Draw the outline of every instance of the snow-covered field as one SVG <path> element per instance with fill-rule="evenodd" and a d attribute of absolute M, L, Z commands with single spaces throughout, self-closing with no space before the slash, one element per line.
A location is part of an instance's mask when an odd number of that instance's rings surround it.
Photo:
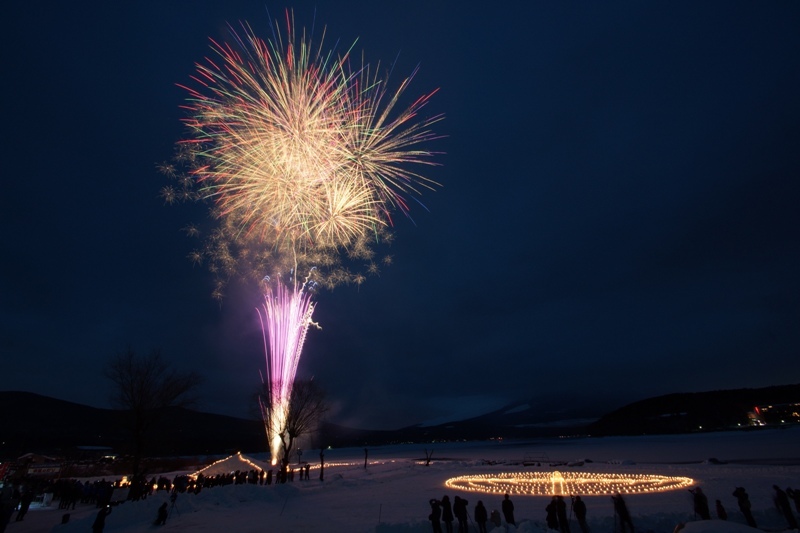
<path fill-rule="evenodd" d="M 773 486 L 800 488 L 800 428 L 685 435 L 444 443 L 369 448 L 368 468 L 364 468 L 364 448 L 326 450 L 325 482 L 319 482 L 318 470 L 311 470 L 311 480 L 270 486 L 236 485 L 207 489 L 196 495 L 180 494 L 165 526 L 152 526 L 158 506 L 169 499 L 164 492 L 140 502 L 128 502 L 115 507 L 106 522 L 105 532 L 174 531 L 243 533 L 254 532 L 366 532 L 383 533 L 431 531 L 428 500 L 448 494 L 451 500 L 457 495 L 469 500 L 470 518 L 479 499 L 489 511 L 500 508 L 502 496 L 458 491 L 445 487 L 445 481 L 453 476 L 546 470 L 656 474 L 692 477 L 707 495 L 714 516 L 714 501 L 720 499 L 728 513 L 728 521 L 695 522 L 690 494 L 685 489 L 625 497 L 637 532 L 673 532 L 677 524 L 688 521 L 684 533 L 748 531 L 732 493 L 735 487 L 744 486 L 750 496 L 756 521 L 761 530 L 786 531 L 786 520 L 775 508 Z M 97 510 L 87 505 L 72 511 L 69 523 L 61 525 L 62 512 L 55 503 L 49 508 L 32 508 L 24 522 L 10 522 L 7 533 L 41 532 L 84 533 L 89 532 Z M 544 520 L 549 497 L 513 495 L 517 526 L 487 527 L 496 533 L 547 531 Z M 586 496 L 588 523 L 594 533 L 614 531 L 615 523 L 611 499 L 607 496 Z M 524 457 L 544 458 L 541 467 L 522 465 Z M 548 466 L 552 463 L 585 461 L 584 466 Z M 431 465 L 424 466 L 425 450 L 433 452 Z M 309 449 L 303 459 L 319 459 Z M 570 531 L 580 531 L 573 517 Z M 469 531 L 478 531 L 472 520 Z M 341 466 L 328 466 L 333 463 L 349 463 Z M 249 454 L 261 460 L 265 455 Z"/>

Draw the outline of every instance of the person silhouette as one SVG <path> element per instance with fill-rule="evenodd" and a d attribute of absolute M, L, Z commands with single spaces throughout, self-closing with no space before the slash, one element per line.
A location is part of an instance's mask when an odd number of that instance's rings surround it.
<path fill-rule="evenodd" d="M 587 510 L 585 502 L 581 498 L 580 496 L 575 496 L 573 500 L 573 510 L 575 514 L 577 520 L 582 533 L 588 533 L 589 529 L 586 519 Z"/>
<path fill-rule="evenodd" d="M 505 519 L 508 524 L 515 525 L 514 511 L 514 507 L 513 503 L 510 499 L 509 494 L 505 493 L 501 508 Z"/>
<path fill-rule="evenodd" d="M 111 514 L 112 510 L 111 506 L 106 504 L 98 513 L 92 526 L 92 533 L 102 533 L 104 529 L 105 525 L 105 521 L 107 517 Z"/>
<path fill-rule="evenodd" d="M 453 533 L 453 523 L 454 517 L 452 507 L 452 505 L 448 496 L 444 495 L 441 501 L 442 513 L 442 520 L 444 523 L 444 529 L 445 533 Z"/>
<path fill-rule="evenodd" d="M 737 498 L 738 505 L 747 523 L 750 527 L 757 528 L 757 526 L 751 511 L 751 503 L 748 495 L 743 487 L 736 487 L 732 495 Z"/>
<path fill-rule="evenodd" d="M 775 490 L 775 504 L 784 516 L 787 522 L 787 524 L 790 530 L 794 530 L 798 529 L 798 524 L 793 514 L 788 495 L 778 485 L 773 485 L 773 489 Z"/>
<path fill-rule="evenodd" d="M 432 528 L 434 533 L 442 533 L 441 522 L 440 523 L 441 515 L 441 502 L 436 499 L 430 499 L 429 503 L 431 507 L 431 512 L 428 517 L 432 524 Z"/>
<path fill-rule="evenodd" d="M 157 516 L 154 525 L 165 525 L 168 515 L 167 504 L 165 501 L 159 508 L 157 512 Z"/>
<path fill-rule="evenodd" d="M 631 533 L 633 533 L 634 529 L 629 511 L 628 510 L 625 502 L 620 493 L 616 493 L 612 498 L 616 515 L 619 519 L 620 523 L 620 532 L 625 533 L 627 528 L 630 528 Z"/>
<path fill-rule="evenodd" d="M 488 515 L 487 511 L 482 502 L 479 500 L 476 505 L 474 512 L 474 518 L 476 523 L 478 527 L 479 533 L 487 533 L 486 523 L 488 519 Z"/>

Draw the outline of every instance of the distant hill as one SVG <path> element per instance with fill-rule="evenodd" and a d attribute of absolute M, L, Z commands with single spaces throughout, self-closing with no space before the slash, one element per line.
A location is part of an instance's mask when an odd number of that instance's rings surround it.
<path fill-rule="evenodd" d="M 23 453 L 35 452 L 65 455 L 75 454 L 79 448 L 109 448 L 118 453 L 125 453 L 129 440 L 124 411 L 96 408 L 27 392 L 12 392 L 0 391 L 0 411 L 3 415 L 0 427 L 0 459 L 14 458 Z M 264 431 L 261 422 L 176 408 L 168 411 L 154 430 L 147 453 L 154 455 L 185 455 L 212 454 L 241 450 L 255 450 L 264 448 Z"/>
<path fill-rule="evenodd" d="M 745 389 L 664 395 L 635 402 L 608 413 L 598 412 L 599 405 L 566 409 L 553 402 L 534 401 L 516 404 L 469 419 L 429 425 L 417 425 L 390 431 L 364 430 L 325 423 L 321 429 L 319 441 L 332 447 L 375 446 L 393 443 L 526 438 L 587 435 L 626 435 L 692 432 L 747 427 L 747 414 L 757 405 L 800 403 L 800 384 L 754 389 Z M 86 448 L 109 448 L 118 453 L 125 453 L 130 439 L 126 428 L 124 411 L 96 408 L 26 392 L 0 391 L 0 460 L 12 459 L 29 452 L 67 456 L 77 456 Z M 266 450 L 263 423 L 257 421 L 176 408 L 168 411 L 155 429 L 146 453 L 151 456 L 212 455 L 240 451 L 252 453 Z"/>
<path fill-rule="evenodd" d="M 125 453 L 130 441 L 123 411 L 96 408 L 27 392 L 0 392 L 0 412 L 4 413 L 0 431 L 0 460 L 14 458 L 29 452 L 66 456 L 79 455 L 81 449 L 109 448 L 117 453 Z M 473 418 L 441 424 L 412 426 L 391 431 L 356 429 L 328 423 L 322 425 L 319 441 L 333 447 L 370 446 L 406 442 L 426 442 L 446 440 L 480 440 L 499 437 L 514 438 L 580 433 L 587 424 L 602 413 L 595 413 L 590 420 L 577 420 L 578 411 L 565 411 L 556 405 L 545 407 L 540 404 L 518 404 Z M 168 411 L 153 432 L 156 438 L 150 438 L 146 454 L 154 456 L 217 454 L 239 451 L 253 452 L 267 450 L 262 422 L 176 408 Z"/>
<path fill-rule="evenodd" d="M 594 435 L 627 435 L 677 433 L 684 433 L 749 427 L 748 413 L 753 412 L 756 406 L 791 404 L 800 404 L 800 384 L 753 389 L 722 390 L 707 392 L 671 394 L 651 398 L 632 403 L 605 415 L 587 429 Z M 800 423 L 795 414 L 794 420 L 788 419 L 784 423 Z M 767 420 L 768 423 L 780 423 L 780 420 Z"/>
<path fill-rule="evenodd" d="M 481 440 L 497 438 L 505 439 L 554 437 L 564 435 L 582 435 L 587 433 L 586 428 L 604 413 L 599 406 L 565 407 L 553 401 L 532 400 L 528 402 L 514 403 L 497 410 L 467 419 L 435 424 L 418 425 L 400 429 L 392 433 L 397 442 L 420 442 L 450 440 Z"/>
<path fill-rule="evenodd" d="M 482 440 L 494 438 L 515 439 L 566 436 L 593 436 L 659 434 L 750 428 L 748 414 L 758 406 L 800 403 L 800 384 L 753 389 L 741 389 L 691 393 L 676 393 L 645 399 L 606 413 L 597 411 L 603 407 L 597 403 L 589 406 L 566 408 L 553 401 L 532 400 L 528 403 L 513 404 L 496 411 L 472 418 L 435 425 L 417 425 L 389 432 L 361 432 L 356 436 L 364 440 L 363 444 L 382 444 L 400 442 L 428 442 L 446 440 Z M 778 421 L 767 418 L 768 425 L 773 427 Z M 800 423 L 796 414 L 788 423 Z"/>

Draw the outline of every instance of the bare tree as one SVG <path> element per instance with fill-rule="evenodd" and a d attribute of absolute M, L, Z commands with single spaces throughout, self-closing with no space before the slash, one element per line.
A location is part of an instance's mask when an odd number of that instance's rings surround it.
<path fill-rule="evenodd" d="M 201 381 L 201 377 L 194 372 L 182 373 L 175 370 L 164 360 L 158 350 L 152 350 L 148 356 L 138 356 L 129 348 L 126 352 L 120 353 L 111 358 L 104 369 L 104 374 L 114 385 L 111 397 L 112 404 L 119 409 L 127 411 L 129 415 L 128 423 L 132 434 L 133 453 L 132 478 L 133 483 L 130 498 L 138 498 L 142 478 L 141 465 L 149 432 L 168 407 L 187 407 L 195 403 L 196 399 L 193 393 Z"/>
<path fill-rule="evenodd" d="M 299 437 L 313 433 L 317 430 L 322 419 L 329 408 L 325 393 L 314 380 L 298 380 L 293 383 L 288 412 L 286 418 L 276 431 L 281 440 L 283 456 L 281 463 L 281 467 L 284 474 L 290 460 L 290 455 L 295 443 Z M 260 400 L 266 428 L 272 427 L 269 421 L 270 414 L 270 406 L 277 403 L 268 401 L 270 397 L 270 391 L 265 389 L 260 396 Z M 281 388 L 273 387 L 273 391 Z M 268 389 L 268 383 L 263 386 Z"/>
<path fill-rule="evenodd" d="M 430 453 L 426 448 L 425 450 L 425 466 L 429 466 L 432 459 L 432 457 L 434 450 L 432 449 L 431 448 Z"/>

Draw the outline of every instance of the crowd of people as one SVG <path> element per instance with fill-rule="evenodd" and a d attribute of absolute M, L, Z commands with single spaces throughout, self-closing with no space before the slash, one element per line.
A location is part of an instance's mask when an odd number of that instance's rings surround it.
<path fill-rule="evenodd" d="M 0 518 L 1 533 L 16 509 L 16 521 L 23 521 L 36 495 L 51 494 L 59 509 L 74 510 L 78 503 L 96 506 L 99 510 L 93 528 L 94 533 L 102 533 L 105 519 L 111 512 L 112 505 L 118 503 L 111 500 L 116 488 L 124 488 L 122 481 L 61 479 L 48 482 L 30 479 L 6 488 L 1 498 L 3 514 Z M 220 486 L 248 484 L 265 485 L 294 482 L 296 474 L 301 481 L 310 479 L 310 464 L 298 469 L 286 468 L 278 470 L 274 477 L 272 470 L 244 470 L 206 475 L 201 472 L 195 476 L 177 475 L 171 480 L 164 476 L 141 481 L 140 490 L 129 491 L 139 499 L 146 498 L 159 491 L 170 491 L 172 504 L 179 493 L 199 494 L 202 490 Z M 454 533 L 454 523 L 458 528 L 458 533 L 466 533 L 469 529 L 468 500 L 455 495 L 452 502 L 447 494 L 440 499 L 429 499 L 431 510 L 428 519 L 432 522 L 433 533 Z M 555 494 L 545 508 L 545 521 L 548 528 L 563 533 L 569 533 L 573 515 L 582 533 L 587 533 L 589 529 L 586 518 L 586 506 L 580 496 L 570 496 L 569 510 L 564 496 Z M 792 509 L 792 502 L 797 513 L 800 514 L 800 490 L 773 485 L 775 506 L 784 517 L 790 530 L 798 529 L 798 522 Z M 612 496 L 615 519 L 615 530 L 625 533 L 635 531 L 632 520 L 623 496 L 618 493 Z M 499 527 L 501 523 L 500 513 L 494 509 L 490 514 L 480 499 L 475 506 L 472 517 L 480 533 L 487 533 L 487 522 Z M 708 520 L 712 518 L 708 497 L 700 486 L 690 489 L 695 519 Z M 751 527 L 758 527 L 752 512 L 750 499 L 744 487 L 736 487 L 732 494 L 745 521 Z M 500 505 L 506 524 L 515 525 L 514 504 L 506 493 Z M 716 498 L 714 508 L 717 520 L 728 520 L 728 514 L 721 500 Z M 154 525 L 165 525 L 168 513 L 166 502 L 159 509 Z M 675 531 L 680 531 L 684 524 L 678 524 Z"/>
<path fill-rule="evenodd" d="M 437 499 L 428 500 L 432 511 L 428 517 L 432 524 L 434 533 L 453 533 L 453 523 L 457 521 L 458 533 L 468 533 L 469 527 L 468 500 L 455 495 L 452 504 L 448 495 L 444 495 L 441 500 Z M 501 526 L 500 514 L 495 509 L 490 515 L 480 499 L 474 509 L 474 521 L 478 528 L 479 533 L 486 533 L 487 529 L 486 525 L 489 520 L 496 526 Z M 507 493 L 500 506 L 507 524 L 515 525 L 513 504 Z M 444 530 L 441 528 L 444 522 Z"/>
<path fill-rule="evenodd" d="M 159 491 L 167 491 L 175 495 L 179 493 L 199 494 L 201 490 L 221 486 L 247 484 L 269 485 L 310 479 L 310 464 L 296 468 L 287 467 L 276 471 L 259 469 L 241 470 L 211 475 L 199 473 L 195 476 L 177 475 L 171 479 L 164 476 L 152 477 L 149 481 L 144 476 L 128 485 L 121 479 L 111 481 L 104 479 L 92 481 L 62 478 L 55 480 L 25 478 L 15 483 L 6 485 L 0 497 L 0 533 L 4 531 L 10 520 L 23 521 L 34 498 L 45 498 L 49 501 L 58 502 L 58 510 L 75 510 L 78 504 L 93 505 L 99 509 L 93 527 L 93 533 L 102 533 L 106 519 L 112 510 L 112 506 L 129 499 L 136 500 L 146 499 Z M 159 510 L 154 525 L 166 524 L 167 510 L 165 503 Z M 112 500 L 115 489 L 125 489 L 119 501 Z"/>
<path fill-rule="evenodd" d="M 451 506 L 450 498 L 446 495 L 441 500 L 433 499 L 429 500 L 431 511 L 428 518 L 432 522 L 433 533 L 453 533 L 453 526 L 454 518 L 458 525 L 458 533 L 466 533 L 468 529 L 468 523 L 467 500 L 458 496 L 454 496 L 454 501 Z M 588 533 L 589 529 L 586 519 L 586 506 L 580 496 L 571 496 L 571 505 L 569 515 L 567 511 L 567 506 L 562 495 L 555 495 L 545 508 L 547 528 L 566 533 L 570 533 L 570 521 L 573 513 L 582 533 Z M 489 515 L 482 501 L 478 500 L 474 512 L 474 520 L 480 533 L 486 533 L 486 527 L 487 521 L 491 521 L 496 528 L 502 525 L 500 514 L 495 510 Z M 614 502 L 615 512 L 619 519 L 620 531 L 625 532 L 628 528 L 633 533 L 633 527 L 629 512 L 621 495 L 617 494 L 611 497 Z M 500 506 L 506 524 L 516 526 L 516 521 L 514 515 L 514 506 L 509 494 L 505 494 Z"/>
<path fill-rule="evenodd" d="M 556 495 L 551 498 L 551 500 L 545 508 L 546 515 L 545 520 L 548 528 L 565 533 L 570 532 L 570 525 L 571 515 L 574 514 L 580 528 L 583 533 L 589 532 L 588 525 L 586 521 L 586 517 L 587 511 L 586 506 L 580 496 L 571 496 L 571 504 L 569 516 L 567 510 L 567 505 L 562 495 Z M 615 509 L 623 507 L 624 503 L 619 495 L 614 495 Z"/>
<path fill-rule="evenodd" d="M 172 483 L 173 488 L 178 492 L 198 493 L 203 489 L 220 486 L 250 484 L 255 485 L 269 485 L 290 482 L 294 482 L 297 477 L 301 481 L 310 479 L 310 465 L 306 463 L 305 467 L 280 469 L 273 475 L 273 469 L 263 470 L 238 470 L 227 473 L 218 473 L 214 475 L 206 475 L 201 472 L 194 476 L 181 475 L 176 477 Z"/>
<path fill-rule="evenodd" d="M 579 495 L 571 496 L 569 510 L 564 495 L 554 495 L 545 508 L 545 521 L 548 528 L 563 533 L 570 533 L 570 524 L 574 516 L 581 533 L 589 533 L 586 504 Z M 431 511 L 428 517 L 434 533 L 454 533 L 453 526 L 454 520 L 458 525 L 458 533 L 466 533 L 468 529 L 467 500 L 455 495 L 452 505 L 449 496 L 445 495 L 440 499 L 429 499 Z M 800 490 L 795 490 L 790 487 L 785 490 L 773 484 L 775 506 L 785 518 L 789 530 L 798 529 L 798 522 L 792 510 L 792 501 L 798 514 L 800 514 Z M 624 533 L 634 533 L 634 525 L 626 503 L 622 495 L 618 493 L 611 496 L 614 508 L 615 530 Z M 474 510 L 474 521 L 480 533 L 485 533 L 487 521 L 492 523 L 498 528 L 501 524 L 500 514 L 495 510 L 489 515 L 482 501 L 478 501 Z M 706 520 L 711 519 L 711 513 L 707 497 L 700 486 L 689 490 L 692 495 L 693 508 L 696 519 Z M 732 494 L 736 498 L 738 506 L 748 525 L 756 529 L 758 527 L 751 511 L 749 496 L 743 487 L 736 487 Z M 514 506 L 507 493 L 501 503 L 501 509 L 507 525 L 516 525 L 514 517 Z M 720 520 L 728 520 L 728 515 L 721 500 L 717 499 L 715 503 L 716 518 Z M 679 531 L 686 525 L 681 522 L 674 531 Z"/>
<path fill-rule="evenodd" d="M 789 487 L 785 491 L 776 485 L 772 485 L 774 492 L 773 497 L 777 509 L 784 517 L 790 530 L 798 529 L 798 522 L 793 512 L 790 500 L 794 501 L 795 508 L 800 514 L 800 492 Z M 692 495 L 694 516 L 702 520 L 708 520 L 712 518 L 707 497 L 699 486 L 689 491 Z M 754 528 L 758 527 L 751 510 L 751 503 L 749 497 L 744 487 L 736 487 L 732 494 L 736 499 L 738 507 L 748 525 Z M 721 500 L 717 499 L 715 503 L 716 518 L 720 520 L 728 520 L 728 515 Z"/>
<path fill-rule="evenodd" d="M 97 507 L 104 507 L 109 505 L 115 484 L 107 480 L 87 481 L 82 482 L 75 479 L 44 480 L 33 478 L 24 478 L 18 482 L 6 484 L 0 497 L 0 532 L 4 531 L 6 525 L 16 511 L 15 521 L 23 521 L 33 501 L 38 498 L 42 498 L 45 502 L 58 501 L 58 509 L 65 510 L 74 510 L 78 503 L 95 505 Z"/>

